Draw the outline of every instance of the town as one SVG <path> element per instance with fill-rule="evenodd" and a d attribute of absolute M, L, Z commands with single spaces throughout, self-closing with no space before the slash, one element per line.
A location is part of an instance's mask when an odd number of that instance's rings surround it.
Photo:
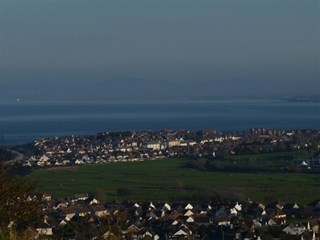
<path fill-rule="evenodd" d="M 284 204 L 276 202 L 266 204 L 249 200 L 244 202 L 230 201 L 223 201 L 219 199 L 213 199 L 209 202 L 205 203 L 176 202 L 172 203 L 164 202 L 146 202 L 142 203 L 130 201 L 119 203 L 115 202 L 104 204 L 92 196 L 81 194 L 69 198 L 53 199 L 49 194 L 30 197 L 28 201 L 37 201 L 37 197 L 41 202 L 39 209 L 39 220 L 30 234 L 36 238 L 45 239 L 145 239 L 151 240 L 168 239 L 221 239 L 244 240 L 279 239 L 315 240 L 319 239 L 320 217 L 320 199 L 305 206 L 296 203 Z M 11 222 L 11 226 L 15 223 Z"/>
<path fill-rule="evenodd" d="M 273 202 L 238 199 L 214 194 L 204 200 L 185 199 L 149 201 L 121 200 L 106 201 L 93 192 L 86 192 L 72 196 L 58 198 L 48 193 L 31 192 L 13 200 L 29 206 L 34 202 L 36 214 L 31 214 L 33 222 L 21 222 L 18 215 L 9 215 L 5 227 L 9 230 L 25 224 L 31 238 L 46 239 L 160 239 L 227 239 L 246 240 L 277 239 L 318 240 L 320 236 L 320 201 L 318 192 L 313 193 L 315 200 L 303 205 L 297 202 L 287 202 L 277 201 Z M 298 130 L 294 129 L 281 130 L 257 128 L 253 128 L 247 133 L 232 132 L 220 133 L 212 129 L 196 131 L 164 129 L 160 131 L 131 131 L 103 132 L 93 136 L 68 136 L 36 139 L 32 144 L 11 147 L 17 154 L 14 159 L 4 162 L 8 166 L 17 162 L 22 166 L 37 169 L 47 168 L 94 164 L 108 164 L 120 162 L 148 161 L 155 160 L 185 158 L 195 161 L 206 159 L 211 162 L 243 155 L 250 156 L 280 152 L 292 152 L 294 157 L 291 161 L 295 167 L 286 171 L 299 171 L 318 174 L 320 169 L 319 153 L 320 145 L 320 131 L 315 129 Z M 16 210 L 15 206 L 4 203 L 5 215 Z M 10 185 L 12 180 L 10 175 L 6 184 Z M 233 172 L 236 162 L 232 161 Z M 10 189 L 8 196 L 13 196 Z M 308 158 L 304 153 L 309 153 Z"/>
<path fill-rule="evenodd" d="M 230 132 L 226 133 L 219 133 L 214 130 L 204 130 L 196 131 L 164 129 L 160 131 L 131 131 L 103 132 L 93 136 L 72 136 L 43 138 L 35 140 L 30 148 L 29 144 L 27 149 L 16 147 L 18 151 L 23 152 L 24 156 L 19 156 L 16 160 L 24 166 L 44 167 L 89 164 L 97 164 L 134 161 L 142 161 L 150 159 L 158 159 L 172 157 L 203 158 L 212 159 L 223 159 L 229 156 L 237 156 L 253 154 L 291 151 L 295 153 L 296 163 L 308 169 L 320 167 L 318 156 L 320 148 L 320 131 L 315 129 L 297 130 L 292 129 L 286 130 L 281 130 L 257 128 L 252 128 L 249 133 Z M 305 159 L 298 154 L 303 151 L 314 154 L 314 156 Z"/>

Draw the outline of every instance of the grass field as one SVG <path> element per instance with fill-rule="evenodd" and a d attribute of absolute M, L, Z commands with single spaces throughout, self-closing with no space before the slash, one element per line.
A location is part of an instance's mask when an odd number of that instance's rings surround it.
<path fill-rule="evenodd" d="M 189 196 L 195 197 L 200 196 L 208 197 L 217 193 L 225 197 L 231 197 L 245 199 L 249 198 L 253 200 L 267 202 L 273 201 L 296 202 L 305 204 L 314 200 L 319 197 L 320 187 L 320 174 L 288 173 L 230 173 L 206 171 L 201 171 L 185 167 L 187 159 L 163 159 L 159 160 L 130 163 L 119 163 L 100 165 L 89 165 L 57 168 L 53 168 L 34 170 L 27 178 L 38 181 L 40 191 L 51 193 L 54 197 L 71 196 L 77 193 L 82 193 L 94 190 L 107 196 L 108 202 L 114 199 L 121 200 L 129 199 L 140 201 L 146 201 L 151 200 L 155 201 L 162 200 L 166 201 L 175 200 Z M 131 190 L 124 195 L 119 195 L 119 188 Z"/>
<path fill-rule="evenodd" d="M 238 166 L 239 165 L 246 167 L 268 168 L 272 168 L 277 169 L 280 167 L 291 165 L 293 163 L 293 159 L 310 159 L 314 156 L 314 152 L 300 151 L 289 151 L 287 152 L 282 152 L 264 153 L 248 155 L 238 155 L 228 156 L 225 160 L 228 164 L 236 162 Z"/>

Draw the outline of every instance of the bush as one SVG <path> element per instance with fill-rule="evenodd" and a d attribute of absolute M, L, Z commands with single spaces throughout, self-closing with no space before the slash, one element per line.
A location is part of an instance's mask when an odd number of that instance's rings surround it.
<path fill-rule="evenodd" d="M 1 234 L 9 236 L 11 232 L 17 232 L 18 236 L 23 234 L 27 229 L 33 226 L 38 222 L 39 218 L 37 211 L 39 204 L 38 199 L 33 197 L 34 196 L 35 184 L 21 180 L 21 179 L 15 176 L 10 175 L 9 172 L 10 172 L 8 168 L 1 165 L 0 166 L 0 224 Z M 9 224 L 12 227 L 8 228 Z"/>

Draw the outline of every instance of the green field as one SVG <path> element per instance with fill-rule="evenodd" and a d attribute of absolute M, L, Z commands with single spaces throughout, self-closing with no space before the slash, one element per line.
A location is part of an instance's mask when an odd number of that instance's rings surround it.
<path fill-rule="evenodd" d="M 146 201 L 151 200 L 155 201 L 159 200 L 170 201 L 193 197 L 195 199 L 200 196 L 205 198 L 217 194 L 224 197 L 230 197 L 242 199 L 250 199 L 258 201 L 268 202 L 273 201 L 296 202 L 304 204 L 312 201 L 319 196 L 320 184 L 320 174 L 288 173 L 239 173 L 203 171 L 185 167 L 188 159 L 164 159 L 150 161 L 130 163 L 118 163 L 99 165 L 90 165 L 67 167 L 41 169 L 35 170 L 26 178 L 38 181 L 39 190 L 44 192 L 51 193 L 55 197 L 71 196 L 77 193 L 81 193 L 92 191 L 97 192 L 106 196 L 106 200 L 110 201 L 114 199 L 119 200 L 130 199 L 128 200 Z M 130 190 L 124 194 L 119 193 L 120 188 Z"/>
<path fill-rule="evenodd" d="M 266 168 L 270 169 L 279 170 L 280 167 L 291 167 L 295 164 L 293 159 L 311 159 L 315 156 L 313 152 L 303 151 L 291 151 L 287 152 L 279 152 L 265 153 L 246 155 L 234 155 L 225 157 L 225 159 L 219 159 L 227 166 L 236 166 L 239 168 L 253 168 L 266 169 Z"/>

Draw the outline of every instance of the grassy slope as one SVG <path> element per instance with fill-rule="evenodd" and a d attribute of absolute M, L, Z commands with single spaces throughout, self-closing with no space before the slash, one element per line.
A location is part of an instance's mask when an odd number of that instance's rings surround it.
<path fill-rule="evenodd" d="M 101 165 L 94 165 L 78 166 L 63 168 L 53 168 L 36 170 L 28 177 L 39 181 L 39 190 L 46 192 L 51 193 L 56 197 L 65 196 L 70 196 L 76 193 L 82 193 L 94 189 L 99 189 L 107 194 L 108 200 L 117 199 L 131 199 L 143 201 L 154 200 L 170 200 L 178 192 L 188 193 L 211 192 L 218 192 L 225 195 L 232 193 L 245 198 L 249 198 L 259 201 L 270 201 L 277 200 L 303 203 L 307 203 L 315 199 L 320 187 L 320 176 L 316 174 L 280 173 L 234 173 L 212 172 L 200 171 L 184 167 L 187 160 L 183 159 L 163 159 L 163 160 L 139 162 L 140 163 L 121 163 Z M 130 195 L 121 197 L 117 196 L 117 188 L 127 188 L 133 190 Z"/>
<path fill-rule="evenodd" d="M 291 164 L 293 159 L 297 159 L 312 158 L 314 154 L 309 152 L 303 151 L 297 151 L 295 152 L 292 151 L 288 152 L 282 152 L 266 153 L 247 155 L 240 155 L 228 156 L 226 160 L 227 164 L 233 164 L 235 161 L 238 165 L 242 165 L 246 167 L 265 167 L 278 168 L 282 166 L 287 166 Z"/>

